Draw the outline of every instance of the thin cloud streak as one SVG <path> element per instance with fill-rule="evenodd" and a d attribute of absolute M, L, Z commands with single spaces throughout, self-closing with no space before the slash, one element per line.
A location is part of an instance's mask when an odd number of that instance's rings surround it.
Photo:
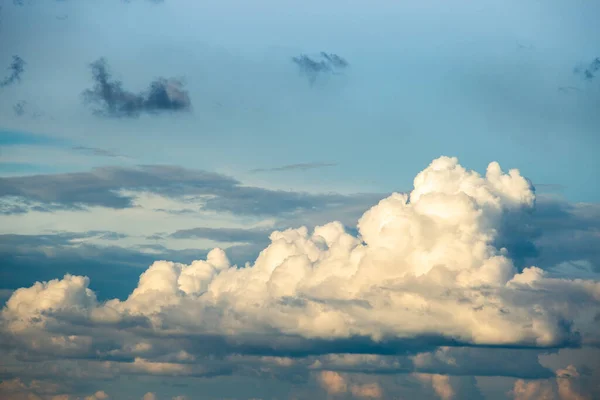
<path fill-rule="evenodd" d="M 275 172 L 298 171 L 296 170 L 304 171 L 312 169 L 316 169 L 328 167 L 333 167 L 339 165 L 335 163 L 316 162 L 311 163 L 303 163 L 284 165 L 279 167 L 267 168 L 261 168 L 250 170 L 251 173 Z"/>

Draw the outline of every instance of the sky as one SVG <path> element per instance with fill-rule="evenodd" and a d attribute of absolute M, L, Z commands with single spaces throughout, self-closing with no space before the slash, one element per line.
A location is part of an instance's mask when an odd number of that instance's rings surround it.
<path fill-rule="evenodd" d="M 0 398 L 45 400 L 320 399 L 536 399 L 575 400 L 600 398 L 600 188 L 598 182 L 600 138 L 600 2 L 582 1 L 366 1 L 28 0 L 0 0 Z"/>

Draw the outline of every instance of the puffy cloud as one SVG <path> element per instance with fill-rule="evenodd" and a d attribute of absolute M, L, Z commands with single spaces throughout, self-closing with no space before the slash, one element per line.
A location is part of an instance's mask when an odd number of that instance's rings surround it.
<path fill-rule="evenodd" d="M 579 372 L 572 364 L 565 368 L 557 370 L 555 381 L 549 380 L 525 381 L 520 379 L 516 381 L 512 390 L 510 393 L 515 400 L 589 400 L 593 397 L 583 393 L 583 389 L 581 385 Z"/>
<path fill-rule="evenodd" d="M 591 397 L 581 394 L 580 390 L 578 387 L 578 380 L 580 376 L 577 370 L 574 366 L 570 365 L 564 369 L 560 369 L 556 371 L 557 378 L 556 378 L 558 389 L 558 395 L 561 400 L 591 400 Z"/>
<path fill-rule="evenodd" d="M 333 371 L 322 371 L 319 377 L 319 381 L 321 385 L 327 393 L 334 394 L 338 394 L 343 393 L 347 391 L 347 384 L 344 378 L 340 374 Z"/>
<path fill-rule="evenodd" d="M 378 399 L 382 397 L 382 390 L 378 383 L 368 383 L 361 385 L 355 385 L 351 386 L 351 393 L 356 397 L 361 398 L 365 398 Z"/>
<path fill-rule="evenodd" d="M 90 396 L 85 397 L 85 399 L 83 400 L 100 400 L 109 399 L 109 396 L 103 391 L 97 391 L 97 392 Z"/>
<path fill-rule="evenodd" d="M 458 387 L 451 386 L 447 375 L 465 368 L 477 375 L 475 359 L 454 346 L 478 347 L 497 346 L 536 348 L 560 347 L 599 339 L 594 312 L 600 301 L 600 283 L 591 279 L 558 278 L 538 267 L 516 268 L 506 249 L 497 246 L 508 234 L 506 221 L 517 221 L 536 207 L 533 186 L 514 169 L 504 174 L 497 163 L 490 164 L 485 177 L 461 167 L 455 158 L 441 157 L 416 176 L 411 194 L 394 193 L 364 213 L 357 224 L 358 235 L 350 235 L 339 221 L 309 229 L 305 227 L 272 232 L 270 242 L 253 263 L 241 268 L 231 264 L 224 250 L 213 249 L 205 259 L 187 264 L 161 260 L 153 263 L 139 278 L 138 285 L 126 299 L 99 302 L 85 277 L 67 275 L 63 279 L 41 283 L 14 291 L 2 312 L 3 335 L 29 356 L 37 354 L 103 358 L 110 373 L 203 376 L 231 373 L 231 359 L 210 358 L 214 354 L 231 354 L 293 357 L 337 353 L 373 353 L 297 362 L 289 358 L 260 359 L 255 362 L 270 364 L 269 370 L 320 371 L 320 382 L 328 391 L 375 397 L 383 391 L 371 383 L 349 381 L 340 371 L 381 370 L 401 372 L 432 372 L 419 378 L 427 381 L 440 398 L 460 397 Z M 252 362 L 246 360 L 235 365 L 240 370 L 253 370 Z M 397 354 L 397 360 L 377 358 L 376 353 Z M 482 374 L 502 374 L 500 370 L 482 369 Z M 515 393 L 529 390 L 524 383 Z M 564 383 L 565 392 L 574 388 Z M 444 369 L 444 375 L 433 373 Z"/>
<path fill-rule="evenodd" d="M 511 393 L 515 400 L 551 400 L 555 399 L 554 391 L 551 382 L 544 380 L 533 381 L 527 382 L 519 378 L 515 383 Z"/>
<path fill-rule="evenodd" d="M 322 387 L 328 394 L 335 395 L 339 395 L 347 393 L 350 393 L 357 398 L 369 398 L 373 399 L 382 397 L 382 390 L 380 386 L 377 382 L 367 383 L 362 384 L 349 382 L 345 377 L 338 373 L 333 371 L 322 371 L 318 376 L 318 380 Z"/>
<path fill-rule="evenodd" d="M 151 392 L 147 392 L 142 398 L 142 400 L 157 400 L 157 396 L 155 394 Z"/>
<path fill-rule="evenodd" d="M 445 400 L 450 400 L 455 398 L 455 394 L 454 390 L 450 384 L 449 376 L 436 374 L 416 374 L 415 376 L 420 380 L 431 385 L 433 389 L 440 399 Z"/>

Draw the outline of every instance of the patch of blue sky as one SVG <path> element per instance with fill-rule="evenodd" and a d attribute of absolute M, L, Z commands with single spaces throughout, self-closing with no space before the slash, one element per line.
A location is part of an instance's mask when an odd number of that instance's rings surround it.
<path fill-rule="evenodd" d="M 62 145 L 66 144 L 65 140 L 51 136 L 42 134 L 18 131 L 6 130 L 0 130 L 0 147 L 27 145 L 54 146 Z"/>

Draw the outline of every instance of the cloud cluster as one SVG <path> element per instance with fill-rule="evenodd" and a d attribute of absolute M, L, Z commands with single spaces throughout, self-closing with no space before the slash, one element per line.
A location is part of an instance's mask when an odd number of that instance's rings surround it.
<path fill-rule="evenodd" d="M 9 75 L 0 81 L 0 88 L 2 88 L 10 85 L 21 80 L 21 76 L 25 69 L 24 68 L 26 64 L 24 60 L 20 56 L 14 55 L 11 63 L 8 69 L 10 71 Z"/>
<path fill-rule="evenodd" d="M 159 78 L 151 83 L 147 91 L 140 93 L 135 93 L 125 90 L 121 82 L 112 78 L 107 62 L 104 58 L 100 58 L 90 65 L 95 86 L 83 92 L 85 102 L 97 106 L 94 112 L 99 115 L 110 117 L 136 117 L 143 113 L 155 113 L 167 111 L 175 112 L 191 110 L 191 103 L 188 92 L 184 90 L 182 82 L 176 79 Z"/>
<path fill-rule="evenodd" d="M 296 57 L 292 57 L 292 61 L 297 65 L 300 71 L 308 80 L 311 85 L 314 84 L 319 76 L 325 74 L 337 74 L 348 67 L 349 63 L 339 55 L 332 53 L 321 52 L 319 56 L 312 58 L 304 54 Z"/>
<path fill-rule="evenodd" d="M 101 390 L 89 395 L 82 397 L 73 396 L 64 392 L 64 388 L 57 384 L 48 381 L 32 380 L 28 383 L 18 378 L 0 381 L 0 399 L 13 400 L 109 400 L 110 396 L 106 392 Z"/>
<path fill-rule="evenodd" d="M 319 374 L 318 378 L 321 385 L 326 392 L 331 395 L 342 395 L 350 392 L 355 398 L 374 399 L 382 398 L 382 389 L 377 382 L 361 384 L 355 383 L 350 383 L 340 374 L 334 371 L 323 371 Z"/>
<path fill-rule="evenodd" d="M 1 314 L 2 335 L 15 351 L 34 356 L 102 359 L 105 373 L 152 374 L 175 376 L 211 376 L 232 372 L 231 356 L 275 356 L 282 360 L 278 365 L 293 368 L 296 363 L 280 357 L 302 357 L 349 353 L 392 355 L 406 358 L 395 361 L 360 359 L 363 366 L 372 364 L 376 370 L 430 373 L 450 373 L 466 354 L 438 349 L 503 347 L 516 348 L 552 348 L 599 342 L 596 310 L 600 304 L 600 282 L 590 279 L 570 279 L 555 277 L 537 266 L 517 267 L 501 243 L 510 241 L 511 228 L 535 208 L 535 195 L 531 184 L 514 169 L 505 174 L 497 163 L 490 164 L 484 177 L 459 165 L 456 158 L 440 157 L 416 176 L 411 194 L 394 193 L 364 213 L 357 225 L 358 235 L 350 235 L 339 221 L 308 229 L 304 227 L 271 233 L 270 242 L 254 262 L 243 267 L 232 266 L 224 251 L 214 248 L 205 259 L 186 264 L 157 260 L 140 277 L 137 287 L 123 300 L 98 301 L 87 277 L 70 275 L 14 291 Z M 332 373 L 323 373 L 320 382 L 331 390 L 366 397 L 381 393 L 376 386 L 354 386 Z M 443 377 L 430 376 L 418 378 L 431 384 L 437 395 L 450 399 L 455 391 Z M 352 362 L 321 359 L 309 368 L 335 372 L 333 367 L 352 369 Z M 243 369 L 248 360 L 232 368 Z"/>
<path fill-rule="evenodd" d="M 591 396 L 585 393 L 581 385 L 581 377 L 578 371 L 572 364 L 565 368 L 557 370 L 555 379 L 540 380 L 534 381 L 527 381 L 520 379 L 516 381 L 510 395 L 516 400 L 592 400 Z"/>

